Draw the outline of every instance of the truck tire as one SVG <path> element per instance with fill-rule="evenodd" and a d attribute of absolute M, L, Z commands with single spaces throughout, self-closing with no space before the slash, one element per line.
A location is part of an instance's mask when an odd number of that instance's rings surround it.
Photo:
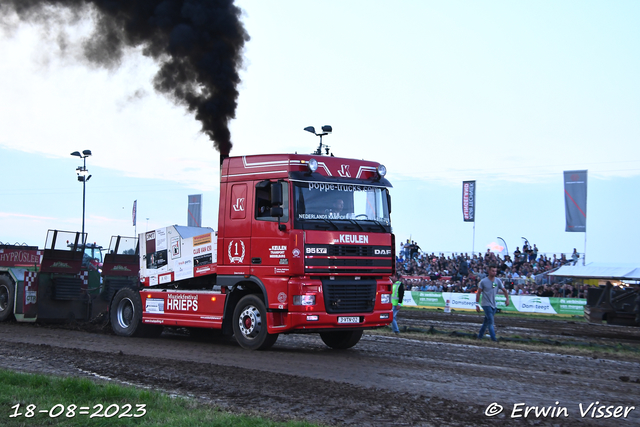
<path fill-rule="evenodd" d="M 255 295 L 247 295 L 240 300 L 235 308 L 232 321 L 233 325 L 233 330 L 236 340 L 241 347 L 250 350 L 265 350 L 270 348 L 277 340 L 279 334 L 269 334 L 267 331 L 267 315 L 265 306 L 261 299 Z"/>
<path fill-rule="evenodd" d="M 323 342 L 328 346 L 334 349 L 346 349 L 350 348 L 354 346 L 358 343 L 364 333 L 361 329 L 356 331 L 346 331 L 324 332 L 320 333 L 320 336 Z"/>
<path fill-rule="evenodd" d="M 15 290 L 15 285 L 9 277 L 5 275 L 0 275 L 0 322 L 9 319 L 13 313 L 14 306 Z"/>
<path fill-rule="evenodd" d="M 112 301 L 110 308 L 110 318 L 112 329 L 115 334 L 121 336 L 156 337 L 162 333 L 163 327 L 159 325 L 146 325 L 142 323 L 142 304 L 140 296 L 138 292 L 129 288 L 123 288 L 118 291 Z"/>

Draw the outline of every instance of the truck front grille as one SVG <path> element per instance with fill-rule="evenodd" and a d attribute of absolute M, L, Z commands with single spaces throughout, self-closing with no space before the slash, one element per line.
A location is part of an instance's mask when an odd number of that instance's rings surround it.
<path fill-rule="evenodd" d="M 391 247 L 383 246 L 357 245 L 330 245 L 310 244 L 305 247 L 305 273 L 311 274 L 362 275 L 360 274 L 377 275 L 388 275 L 392 274 L 394 258 Z"/>
<path fill-rule="evenodd" d="M 358 280 L 338 279 L 334 280 L 322 279 L 325 307 L 327 313 L 361 313 L 372 312 L 375 304 L 376 290 L 376 280 Z"/>

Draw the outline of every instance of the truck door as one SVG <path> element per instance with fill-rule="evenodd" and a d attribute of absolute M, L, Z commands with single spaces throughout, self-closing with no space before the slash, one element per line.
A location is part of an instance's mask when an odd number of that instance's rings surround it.
<path fill-rule="evenodd" d="M 290 228 L 289 223 L 289 183 L 285 181 L 270 180 L 254 181 L 254 209 L 252 213 L 254 220 L 252 224 L 252 244 L 251 273 L 261 279 L 268 289 L 269 297 L 269 307 L 275 309 L 283 309 L 288 302 L 287 287 L 289 276 L 291 252 L 289 234 Z M 276 208 L 282 208 L 283 217 L 271 216 L 273 206 L 272 187 L 277 185 L 282 187 L 282 205 Z"/>
<path fill-rule="evenodd" d="M 225 266 L 233 267 L 231 274 L 250 274 L 251 258 L 251 223 L 252 217 L 250 213 L 253 207 L 252 190 L 247 183 L 238 183 L 230 185 L 227 215 L 227 221 L 225 221 L 225 237 L 223 241 L 223 247 L 217 249 L 222 252 Z"/>

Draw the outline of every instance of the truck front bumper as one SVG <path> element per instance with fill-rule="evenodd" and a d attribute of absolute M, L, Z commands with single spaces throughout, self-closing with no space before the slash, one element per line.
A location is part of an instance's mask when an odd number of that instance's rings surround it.
<path fill-rule="evenodd" d="M 268 333 L 313 332 L 323 330 L 345 330 L 375 328 L 389 325 L 393 319 L 392 310 L 377 310 L 370 313 L 352 313 L 330 314 L 323 312 L 288 312 L 282 313 L 274 312 L 268 313 L 269 319 Z"/>

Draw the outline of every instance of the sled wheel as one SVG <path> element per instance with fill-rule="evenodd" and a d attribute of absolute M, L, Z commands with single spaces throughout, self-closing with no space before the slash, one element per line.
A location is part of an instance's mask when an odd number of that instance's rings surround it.
<path fill-rule="evenodd" d="M 14 303 L 15 290 L 15 286 L 9 277 L 2 275 L 0 278 L 0 321 L 4 321 L 11 317 L 13 313 Z"/>

